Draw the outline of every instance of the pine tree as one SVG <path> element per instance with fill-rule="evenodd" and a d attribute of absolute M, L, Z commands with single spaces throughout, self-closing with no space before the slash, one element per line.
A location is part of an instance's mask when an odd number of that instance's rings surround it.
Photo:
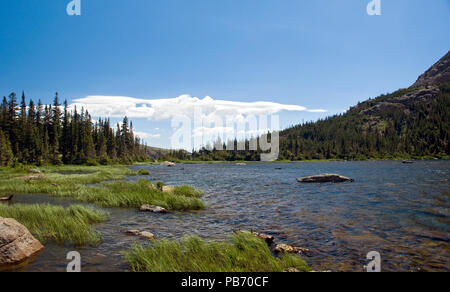
<path fill-rule="evenodd" d="M 10 164 L 12 162 L 13 158 L 13 154 L 11 149 L 9 140 L 6 137 L 6 136 L 0 128 L 0 166 L 6 166 Z"/>

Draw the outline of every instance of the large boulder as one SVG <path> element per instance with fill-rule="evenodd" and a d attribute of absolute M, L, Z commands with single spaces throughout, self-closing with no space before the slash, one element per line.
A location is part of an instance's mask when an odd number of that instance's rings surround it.
<path fill-rule="evenodd" d="M 31 235 L 28 229 L 13 219 L 5 218 L 0 217 L 0 266 L 11 265 L 18 264 L 28 259 L 44 249 L 43 245 Z"/>
<path fill-rule="evenodd" d="M 310 176 L 296 179 L 300 182 L 305 183 L 331 183 L 350 182 L 354 182 L 354 179 L 349 178 L 347 177 L 336 174 L 319 174 L 321 175 Z"/>

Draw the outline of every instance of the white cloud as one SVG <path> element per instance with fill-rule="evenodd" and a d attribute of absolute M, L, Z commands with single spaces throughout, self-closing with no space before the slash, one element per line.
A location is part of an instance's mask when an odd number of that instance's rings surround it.
<path fill-rule="evenodd" d="M 142 139 L 157 139 L 161 137 L 161 135 L 159 134 L 152 134 L 144 132 L 135 131 L 134 133 L 135 135 L 136 136 Z"/>
<path fill-rule="evenodd" d="M 243 116 L 254 115 L 269 115 L 278 113 L 282 111 L 296 111 L 325 112 L 325 110 L 320 110 L 314 109 L 310 110 L 302 106 L 283 104 L 271 102 L 241 102 L 221 100 L 215 100 L 208 96 L 202 99 L 188 95 L 182 95 L 176 98 L 158 99 L 140 99 L 131 97 L 115 96 L 89 96 L 75 100 L 71 107 L 77 106 L 77 108 L 83 107 L 89 111 L 92 116 L 99 117 L 106 117 L 121 118 L 125 116 L 132 118 L 145 118 L 151 120 L 170 120 L 179 116 L 183 116 L 192 117 L 195 111 L 200 111 L 203 117 L 220 118 L 224 119 L 228 116 L 233 116 L 241 120 Z"/>

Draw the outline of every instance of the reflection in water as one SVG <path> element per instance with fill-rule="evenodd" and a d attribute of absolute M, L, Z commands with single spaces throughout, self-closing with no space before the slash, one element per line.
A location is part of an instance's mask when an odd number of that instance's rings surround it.
<path fill-rule="evenodd" d="M 190 184 L 205 191 L 204 200 L 210 205 L 206 210 L 194 212 L 161 214 L 141 213 L 136 210 L 106 209 L 112 215 L 108 221 L 95 227 L 104 234 L 104 242 L 98 247 L 76 248 L 82 254 L 83 271 L 123 271 L 128 268 L 121 253 L 135 243 L 148 244 L 145 240 L 125 235 L 122 230 L 135 229 L 151 232 L 161 238 L 178 238 L 187 234 L 194 234 L 207 238 L 224 239 L 235 229 L 252 229 L 274 235 L 278 241 L 318 251 L 306 259 L 314 270 L 361 271 L 366 263 L 365 256 L 370 251 L 380 251 L 383 271 L 450 271 L 449 251 L 450 223 L 449 161 L 425 161 L 407 165 L 393 161 L 375 162 L 348 162 L 269 164 L 249 164 L 243 167 L 232 164 L 215 164 L 181 165 L 171 168 L 160 166 L 137 166 L 132 168 L 146 168 L 152 175 L 143 177 L 128 177 L 130 181 L 140 179 L 161 180 L 170 185 Z M 47 245 L 44 253 L 33 262 L 17 270 L 42 271 L 66 271 L 66 253 L 75 248 Z M 309 185 L 296 182 L 297 177 L 331 172 L 357 179 L 355 183 Z M 48 196 L 17 196 L 14 202 L 24 202 L 49 201 Z M 73 203 L 67 199 L 50 199 L 51 203 L 66 205 Z"/>

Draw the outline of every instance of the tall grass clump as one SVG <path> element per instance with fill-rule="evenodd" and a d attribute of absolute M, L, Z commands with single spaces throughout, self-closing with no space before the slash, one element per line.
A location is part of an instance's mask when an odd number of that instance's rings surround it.
<path fill-rule="evenodd" d="M 155 205 L 160 206 L 169 210 L 181 211 L 188 210 L 197 210 L 205 208 L 205 204 L 198 198 L 202 193 L 190 187 L 177 187 L 173 190 L 169 192 L 163 192 L 150 182 L 142 179 L 136 182 L 125 182 L 121 181 L 110 183 L 105 183 L 100 187 L 90 187 L 79 191 L 75 199 L 96 204 L 107 207 L 133 207 L 138 208 L 145 204 Z"/>
<path fill-rule="evenodd" d="M 102 235 L 91 227 L 92 224 L 101 222 L 106 220 L 106 214 L 97 210 L 92 210 L 79 205 L 75 205 L 65 208 L 60 206 L 46 205 L 41 204 L 31 205 L 18 204 L 10 205 L 0 204 L 0 217 L 9 218 L 13 218 L 26 227 L 37 239 L 43 243 L 51 241 L 61 244 L 70 243 L 78 246 L 99 244 L 102 239 Z"/>
<path fill-rule="evenodd" d="M 229 241 L 222 242 L 206 241 L 194 236 L 185 237 L 179 241 L 160 239 L 153 241 L 149 247 L 136 246 L 126 253 L 126 257 L 133 272 L 281 272 L 289 268 L 294 268 L 305 272 L 310 270 L 307 264 L 298 256 L 287 254 L 283 254 L 277 258 L 272 255 L 266 243 L 248 232 L 240 232 L 234 234 Z"/>
<path fill-rule="evenodd" d="M 70 197 L 82 202 L 94 203 L 104 207 L 117 207 L 138 208 L 144 204 L 158 205 L 169 210 L 197 210 L 205 207 L 204 203 L 199 199 L 203 193 L 188 186 L 177 187 L 169 192 L 164 192 L 159 188 L 146 180 L 141 180 L 137 182 L 127 182 L 119 181 L 127 175 L 137 175 L 138 173 L 122 166 L 62 166 L 58 167 L 51 166 L 39 168 L 43 174 L 39 179 L 23 179 L 31 174 L 24 170 L 19 171 L 0 167 L 0 195 L 17 194 L 47 194 L 59 197 Z"/>

